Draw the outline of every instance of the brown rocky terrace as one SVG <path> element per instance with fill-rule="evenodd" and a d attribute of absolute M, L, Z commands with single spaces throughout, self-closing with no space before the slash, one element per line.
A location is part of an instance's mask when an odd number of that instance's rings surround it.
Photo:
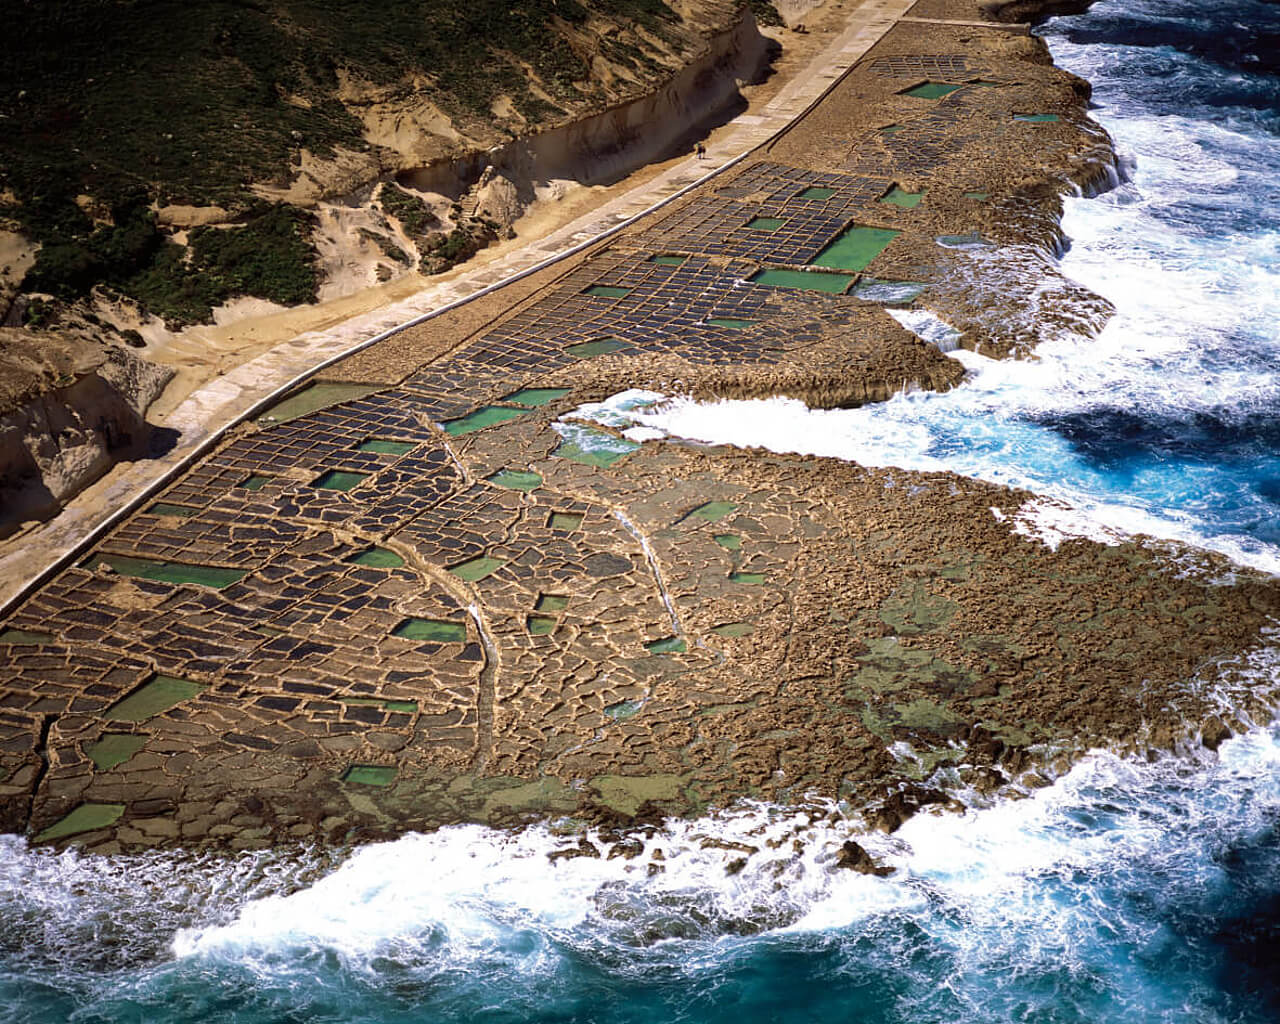
<path fill-rule="evenodd" d="M 1054 550 L 1009 528 L 1031 495 L 950 475 L 869 469 L 840 461 L 665 442 L 627 443 L 605 428 L 555 429 L 567 411 L 635 386 L 715 398 L 790 395 L 823 407 L 880 401 L 907 385 L 948 389 L 963 378 L 961 365 L 898 326 L 883 301 L 924 302 L 988 355 L 1019 356 L 1047 326 L 1105 323 L 1107 303 L 1060 278 L 1050 313 L 1029 300 L 1053 270 L 1061 191 L 1098 180 L 1111 162 L 1109 139 L 1086 118 L 1087 84 L 1054 67 L 1040 41 L 971 0 L 921 0 L 805 116 L 722 177 L 548 273 L 532 295 L 501 301 L 482 328 L 446 316 L 407 330 L 326 371 L 324 380 L 234 432 L 87 552 L 18 604 L 0 628 L 0 803 L 3 828 L 104 852 L 159 845 L 257 847 L 288 840 L 344 841 L 469 820 L 503 825 L 561 816 L 620 825 L 755 799 L 846 798 L 886 828 L 941 794 L 921 783 L 940 765 L 980 789 L 1034 784 L 1094 744 L 1168 746 L 1199 731 L 1212 712 L 1198 695 L 1230 658 L 1248 652 L 1280 609 L 1276 582 L 1169 545 L 1067 541 Z M 999 279 L 968 250 L 936 244 L 946 236 L 977 236 L 1001 257 Z"/>

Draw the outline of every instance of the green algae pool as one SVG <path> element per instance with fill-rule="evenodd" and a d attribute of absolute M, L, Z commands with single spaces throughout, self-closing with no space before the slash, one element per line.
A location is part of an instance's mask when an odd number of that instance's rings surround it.
<path fill-rule="evenodd" d="M 404 560 L 399 554 L 389 549 L 375 546 L 364 550 L 350 557 L 348 561 L 362 566 L 378 568 L 399 568 L 404 566 Z"/>
<path fill-rule="evenodd" d="M 566 353 L 576 358 L 584 359 L 618 352 L 632 347 L 627 343 L 615 338 L 602 338 L 580 343 L 565 348 Z"/>
<path fill-rule="evenodd" d="M 368 439 L 357 446 L 356 451 L 393 455 L 403 455 L 417 447 L 417 442 L 400 441 L 377 439 Z"/>
<path fill-rule="evenodd" d="M 506 396 L 500 400 L 512 404 L 530 407 L 542 407 L 568 394 L 571 389 L 567 388 L 526 388 Z"/>
<path fill-rule="evenodd" d="M 855 226 L 847 229 L 810 261 L 810 265 L 856 272 L 863 271 L 900 234 L 899 230 Z"/>
<path fill-rule="evenodd" d="M 247 574 L 247 570 L 169 562 L 120 555 L 99 553 L 90 557 L 89 564 L 94 565 L 105 563 L 120 575 L 176 584 L 193 584 L 221 589 L 239 581 Z"/>
<path fill-rule="evenodd" d="M 830 198 L 835 194 L 835 190 L 832 188 L 817 186 L 810 186 L 798 194 L 796 198 L 804 200 L 819 201 L 823 201 Z"/>
<path fill-rule="evenodd" d="M 160 516 L 187 518 L 194 516 L 200 512 L 198 508 L 164 502 L 156 502 L 147 509 L 148 514 Z"/>
<path fill-rule="evenodd" d="M 765 581 L 765 574 L 756 572 L 737 571 L 730 573 L 729 577 L 730 581 L 738 584 L 749 585 L 762 585 Z"/>
<path fill-rule="evenodd" d="M 584 518 L 584 514 L 569 512 L 552 512 L 548 520 L 548 527 L 553 530 L 567 532 L 571 532 L 579 528 Z"/>
<path fill-rule="evenodd" d="M 769 269 L 758 272 L 749 279 L 751 283 L 781 288 L 809 290 L 837 294 L 842 293 L 854 279 L 853 275 L 778 269 Z"/>
<path fill-rule="evenodd" d="M 341 403 L 364 397 L 386 386 L 345 382 L 317 381 L 286 397 L 271 407 L 258 418 L 258 422 L 270 424 L 284 423 Z"/>
<path fill-rule="evenodd" d="M 251 474 L 235 486 L 246 490 L 255 492 L 262 489 L 265 485 L 276 478 L 272 476 L 263 474 Z"/>
<path fill-rule="evenodd" d="M 535 605 L 535 610 L 539 612 L 558 612 L 563 610 L 567 607 L 570 600 L 568 596 L 549 594 L 541 594 Z"/>
<path fill-rule="evenodd" d="M 737 551 L 741 549 L 742 543 L 742 539 L 738 534 L 716 534 L 714 537 L 715 542 L 724 549 L 730 551 Z"/>
<path fill-rule="evenodd" d="M 495 406 L 487 406 L 463 417 L 442 422 L 442 428 L 451 436 L 457 437 L 516 419 L 529 413 L 530 409 Z"/>
<path fill-rule="evenodd" d="M 335 698 L 344 705 L 376 707 L 389 712 L 408 713 L 416 713 L 418 709 L 417 701 L 339 695 Z"/>
<path fill-rule="evenodd" d="M 757 321 L 734 318 L 710 317 L 703 322 L 708 325 L 729 329 L 746 329 L 755 325 Z"/>
<path fill-rule="evenodd" d="M 681 638 L 672 636 L 644 644 L 646 649 L 653 654 L 684 653 L 687 649 L 686 641 Z"/>
<path fill-rule="evenodd" d="M 107 827 L 118 821 L 125 811 L 125 804 L 85 803 L 77 807 L 55 824 L 45 829 L 35 837 L 35 842 L 43 842 L 62 838 Z"/>
<path fill-rule="evenodd" d="M 54 637 L 48 634 L 16 628 L 8 628 L 0 631 L 0 644 L 7 644 L 16 646 L 37 645 L 53 642 Z"/>
<path fill-rule="evenodd" d="M 530 635 L 538 636 L 551 634 L 556 627 L 558 620 L 552 617 L 546 616 L 532 615 L 527 618 L 527 628 Z"/>
<path fill-rule="evenodd" d="M 698 506 L 687 514 L 686 518 L 701 520 L 708 523 L 718 521 L 738 509 L 737 503 L 726 501 L 711 501 Z"/>
<path fill-rule="evenodd" d="M 1060 121 L 1060 115 L 1049 113 L 1041 113 L 1039 114 L 1015 114 L 1014 119 L 1021 122 L 1034 123 L 1055 123 Z"/>
<path fill-rule="evenodd" d="M 749 229 L 766 232 L 774 232 L 783 226 L 785 222 L 783 219 L 770 217 L 755 217 L 745 225 Z"/>
<path fill-rule="evenodd" d="M 917 208 L 924 196 L 926 189 L 914 193 L 906 191 L 896 184 L 890 191 L 881 198 L 880 202 L 906 209 Z"/>
<path fill-rule="evenodd" d="M 336 469 L 324 472 L 312 482 L 312 486 L 319 489 L 332 490 L 345 492 L 352 490 L 368 478 L 370 474 Z"/>
<path fill-rule="evenodd" d="M 711 632 L 718 636 L 726 638 L 741 638 L 750 635 L 755 631 L 751 623 L 743 621 L 728 623 L 712 627 Z"/>
<path fill-rule="evenodd" d="M 341 781 L 363 785 L 383 787 L 388 786 L 394 781 L 397 769 L 393 766 L 371 765 L 358 765 L 350 765 L 340 777 Z"/>
<path fill-rule="evenodd" d="M 207 689 L 205 684 L 177 677 L 156 674 L 141 686 L 108 708 L 104 713 L 105 719 L 117 721 L 141 722 L 162 713 Z"/>
<path fill-rule="evenodd" d="M 97 741 L 84 747 L 85 753 L 99 770 L 108 770 L 126 762 L 144 746 L 148 737 L 143 735 L 124 733 L 104 733 Z"/>
<path fill-rule="evenodd" d="M 650 257 L 649 262 L 656 264 L 670 266 L 680 266 L 684 264 L 689 257 L 680 255 L 670 254 L 661 254 Z"/>
<path fill-rule="evenodd" d="M 440 643 L 464 643 L 466 639 L 466 623 L 412 617 L 406 619 L 393 629 L 392 634 L 405 639 L 429 641 Z"/>
<path fill-rule="evenodd" d="M 620 286 L 598 285 L 593 285 L 584 289 L 581 294 L 594 297 L 601 297 L 620 298 L 625 297 L 630 294 L 631 290 L 630 288 Z"/>
<path fill-rule="evenodd" d="M 485 479 L 496 486 L 528 493 L 542 485 L 543 481 L 542 477 L 536 472 L 507 469 L 496 471 Z"/>
<path fill-rule="evenodd" d="M 901 92 L 900 94 L 917 98 L 930 99 L 940 99 L 964 87 L 961 85 L 928 81 Z"/>
<path fill-rule="evenodd" d="M 448 572 L 466 582 L 478 582 L 491 575 L 507 563 L 507 559 L 485 556 L 479 556 L 449 568 Z"/>

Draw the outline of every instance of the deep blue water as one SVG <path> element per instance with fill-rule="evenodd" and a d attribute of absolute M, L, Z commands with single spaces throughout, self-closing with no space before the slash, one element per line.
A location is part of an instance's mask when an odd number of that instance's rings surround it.
<path fill-rule="evenodd" d="M 896 835 L 864 840 L 899 873 L 881 880 L 831 870 L 839 827 L 803 825 L 799 852 L 789 838 L 809 816 L 764 807 L 655 836 L 641 860 L 546 862 L 555 838 L 537 829 L 511 838 L 470 827 L 363 848 L 331 864 L 304 853 L 83 859 L 0 838 L 0 1018 L 34 1022 L 212 1021 L 855 1022 L 1259 1022 L 1280 1020 L 1280 729 L 1262 727 L 1227 742 L 1220 751 L 1139 763 L 1099 754 L 1031 798 L 940 817 L 917 816 Z M 1068 202 L 1064 272 L 1113 300 L 1120 312 L 1098 340 L 1046 334 L 1038 362 L 996 363 L 965 355 L 974 379 L 947 395 L 910 395 L 864 411 L 812 414 L 791 403 L 760 403 L 730 426 L 819 439 L 833 453 L 880 464 L 942 468 L 1021 485 L 1061 501 L 1059 528 L 1100 520 L 1207 545 L 1280 571 L 1280 4 L 1251 1 L 1215 7 L 1186 0 L 1112 2 L 1044 27 L 1057 61 L 1094 81 L 1096 116 L 1117 140 L 1127 181 L 1105 196 Z M 707 830 L 763 847 L 740 875 L 726 876 L 727 852 L 700 847 Z M 1280 680 L 1280 653 L 1262 651 L 1244 668 L 1245 676 L 1274 689 Z M 664 849 L 666 871 L 650 877 L 644 868 L 654 847 Z M 685 409 L 683 425 L 711 412 Z"/>

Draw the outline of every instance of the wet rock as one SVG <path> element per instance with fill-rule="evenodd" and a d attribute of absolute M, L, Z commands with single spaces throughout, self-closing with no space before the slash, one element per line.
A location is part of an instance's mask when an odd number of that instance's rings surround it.
<path fill-rule="evenodd" d="M 894 874 L 895 868 L 877 863 L 867 851 L 856 842 L 850 840 L 843 843 L 835 863 L 836 868 L 852 870 L 859 873 L 881 877 Z"/>
<path fill-rule="evenodd" d="M 1211 716 L 1204 724 L 1201 731 L 1201 741 L 1203 746 L 1209 750 L 1216 752 L 1221 744 L 1233 736 L 1232 730 L 1217 716 Z"/>
<path fill-rule="evenodd" d="M 607 859 L 611 860 L 621 857 L 627 860 L 631 860 L 642 854 L 644 849 L 643 843 L 636 839 L 623 839 L 613 844 L 610 848 Z"/>
<path fill-rule="evenodd" d="M 600 850 L 584 836 L 576 846 L 554 851 L 547 855 L 550 862 L 555 863 L 561 860 L 575 859 L 584 857 L 598 859 L 602 856 Z"/>

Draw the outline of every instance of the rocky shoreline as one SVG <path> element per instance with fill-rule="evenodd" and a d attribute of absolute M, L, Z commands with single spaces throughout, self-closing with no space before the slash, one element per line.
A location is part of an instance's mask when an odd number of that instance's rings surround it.
<path fill-rule="evenodd" d="M 622 828 L 731 805 L 736 799 L 844 801 L 885 830 L 945 795 L 928 781 L 940 770 L 978 792 L 1040 784 L 1092 746 L 1169 748 L 1200 732 L 1210 747 L 1227 731 L 1208 695 L 1280 614 L 1276 581 L 1172 545 L 1069 540 L 1050 550 L 1025 527 L 1034 496 L 948 474 L 866 469 L 834 460 L 625 438 L 564 416 L 635 386 L 704 398 L 790 396 L 824 408 L 883 400 L 906 386 L 943 389 L 961 381 L 963 368 L 889 318 L 882 307 L 927 308 L 957 329 L 956 343 L 992 356 L 1024 356 L 1047 329 L 1100 330 L 1107 303 L 1059 275 L 1061 192 L 1098 186 L 1111 170 L 1110 140 L 1087 117 L 1088 84 L 1053 66 L 1044 44 L 970 0 L 921 0 L 791 128 L 723 176 L 562 266 L 517 303 L 490 299 L 486 316 L 429 321 L 361 352 L 256 422 L 246 423 L 76 564 L 29 595 L 0 628 L 0 819 L 7 829 L 104 853 L 158 846 L 256 848 L 283 842 L 348 842 L 469 820 L 502 827 L 549 819 Z"/>

